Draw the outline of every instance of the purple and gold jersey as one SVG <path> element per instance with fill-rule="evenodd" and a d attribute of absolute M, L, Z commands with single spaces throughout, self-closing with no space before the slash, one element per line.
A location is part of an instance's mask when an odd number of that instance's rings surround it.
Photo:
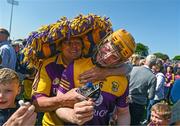
<path fill-rule="evenodd" d="M 112 114 L 115 107 L 122 107 L 120 108 L 127 107 L 128 105 L 127 99 L 128 93 L 128 82 L 126 77 L 124 76 L 112 76 L 106 78 L 106 81 L 100 81 L 93 83 L 95 84 L 99 83 L 101 86 L 101 94 L 97 101 L 94 103 L 96 103 L 95 107 L 94 116 L 92 120 L 86 123 L 88 125 L 108 125 L 111 114 Z M 73 62 L 75 63 L 70 64 L 64 71 L 62 75 L 61 81 L 58 89 L 60 92 L 65 93 L 71 89 L 75 87 L 79 87 L 82 86 L 79 82 L 78 77 L 81 73 L 94 67 L 90 58 L 86 59 L 80 59 Z"/>
<path fill-rule="evenodd" d="M 62 62 L 60 54 L 59 56 L 53 57 L 48 59 L 44 61 L 42 65 L 38 71 L 36 76 L 35 79 L 32 89 L 32 99 L 36 99 L 39 97 L 45 96 L 49 97 L 56 96 L 58 85 L 59 85 L 62 73 L 65 68 Z M 55 112 L 45 112 L 44 116 L 42 121 L 44 126 L 58 125 L 62 125 L 63 124 L 61 120 L 56 116 Z"/>

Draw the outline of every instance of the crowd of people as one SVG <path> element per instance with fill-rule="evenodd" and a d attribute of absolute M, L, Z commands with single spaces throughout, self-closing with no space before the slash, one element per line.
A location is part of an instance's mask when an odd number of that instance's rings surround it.
<path fill-rule="evenodd" d="M 180 90 L 180 62 L 172 63 L 167 59 L 161 59 L 152 54 L 146 57 L 135 54 L 136 43 L 134 38 L 129 32 L 124 29 L 120 29 L 116 31 L 112 31 L 112 26 L 108 19 L 91 14 L 87 16 L 80 15 L 69 22 L 64 18 L 55 24 L 44 27 L 37 32 L 34 32 L 26 39 L 11 43 L 9 39 L 9 33 L 5 28 L 0 28 L 0 119 L 0 125 L 14 126 L 35 125 L 51 126 L 56 125 L 150 125 L 180 125 L 179 107 L 180 101 L 180 95 L 178 91 Z M 87 96 L 80 93 L 77 90 L 89 82 L 100 87 L 100 93 L 94 92 Z"/>

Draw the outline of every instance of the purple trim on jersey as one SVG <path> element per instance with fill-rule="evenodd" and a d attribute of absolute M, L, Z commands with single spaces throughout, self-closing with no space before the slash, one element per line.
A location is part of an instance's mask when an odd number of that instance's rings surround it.
<path fill-rule="evenodd" d="M 70 82 L 70 89 L 74 88 L 75 87 L 74 82 L 74 78 L 73 80 L 74 76 L 74 72 L 75 74 L 74 69 L 74 62 L 72 62 L 68 67 L 68 71 L 67 69 L 66 74 L 68 78 L 68 82 Z"/>
<path fill-rule="evenodd" d="M 118 102 L 117 106 L 122 108 L 125 107 L 129 106 L 128 98 L 129 92 L 129 85 L 128 85 L 123 95 L 122 95 L 118 98 Z"/>
<path fill-rule="evenodd" d="M 73 80 L 74 74 L 74 70 L 73 72 L 74 67 L 73 63 L 75 62 L 73 62 L 69 65 L 68 66 L 65 70 L 64 70 L 62 74 L 61 81 L 65 80 L 66 81 L 70 83 L 69 86 L 71 87 L 68 88 L 69 90 L 67 90 L 61 86 L 58 87 L 58 91 L 63 92 L 61 93 L 66 93 L 68 91 L 73 88 L 74 88 L 74 78 Z"/>
<path fill-rule="evenodd" d="M 59 79 L 59 81 L 60 83 L 62 72 L 64 71 L 65 67 L 61 64 L 57 64 L 56 62 L 53 62 L 49 64 L 45 67 L 46 69 L 46 71 L 48 75 L 51 80 L 51 86 L 52 84 L 51 88 L 51 92 L 50 95 L 53 96 L 57 95 L 56 94 L 57 89 L 59 85 L 59 82 L 58 84 L 53 84 L 53 80 L 57 78 Z"/>
<path fill-rule="evenodd" d="M 43 96 L 47 97 L 47 95 L 45 94 L 38 93 L 32 96 L 32 100 L 35 100 L 40 97 L 45 97 Z"/>

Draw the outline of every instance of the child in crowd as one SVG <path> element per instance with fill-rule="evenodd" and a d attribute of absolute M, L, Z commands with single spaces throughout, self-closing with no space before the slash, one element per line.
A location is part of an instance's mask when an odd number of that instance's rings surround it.
<path fill-rule="evenodd" d="M 156 103 L 156 104 L 152 106 L 151 111 L 151 122 L 147 125 L 150 126 L 158 126 L 162 125 L 166 126 L 164 125 L 169 125 L 171 116 L 171 108 L 168 104 L 164 102 L 159 102 L 161 103 Z"/>
<path fill-rule="evenodd" d="M 171 89 L 173 85 L 175 78 L 175 76 L 173 72 L 173 67 L 172 66 L 168 66 L 167 69 L 167 73 L 165 74 L 166 80 L 166 81 L 164 89 L 165 97 L 168 103 L 170 104 L 170 101 L 169 101 Z"/>
<path fill-rule="evenodd" d="M 8 68 L 3 68 L 1 69 L 0 70 L 0 125 L 4 124 L 17 109 L 18 109 L 19 105 L 17 104 L 16 97 L 20 92 L 20 89 L 19 78 L 16 72 L 15 71 Z"/>

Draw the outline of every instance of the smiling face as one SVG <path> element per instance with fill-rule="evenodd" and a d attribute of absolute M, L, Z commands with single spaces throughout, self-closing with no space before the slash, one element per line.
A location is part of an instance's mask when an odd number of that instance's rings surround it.
<path fill-rule="evenodd" d="M 72 62 L 73 60 L 77 59 L 81 56 L 82 52 L 82 46 L 83 48 L 82 40 L 79 38 L 72 38 L 69 40 L 63 41 L 62 44 L 62 56 L 63 60 L 67 63 L 65 64 L 68 65 L 68 63 Z"/>
<path fill-rule="evenodd" d="M 5 83 L 0 83 L 0 109 L 11 108 L 15 107 L 15 99 L 17 95 L 18 95 L 20 91 L 19 82 L 16 80 L 12 80 L 11 82 Z"/>

